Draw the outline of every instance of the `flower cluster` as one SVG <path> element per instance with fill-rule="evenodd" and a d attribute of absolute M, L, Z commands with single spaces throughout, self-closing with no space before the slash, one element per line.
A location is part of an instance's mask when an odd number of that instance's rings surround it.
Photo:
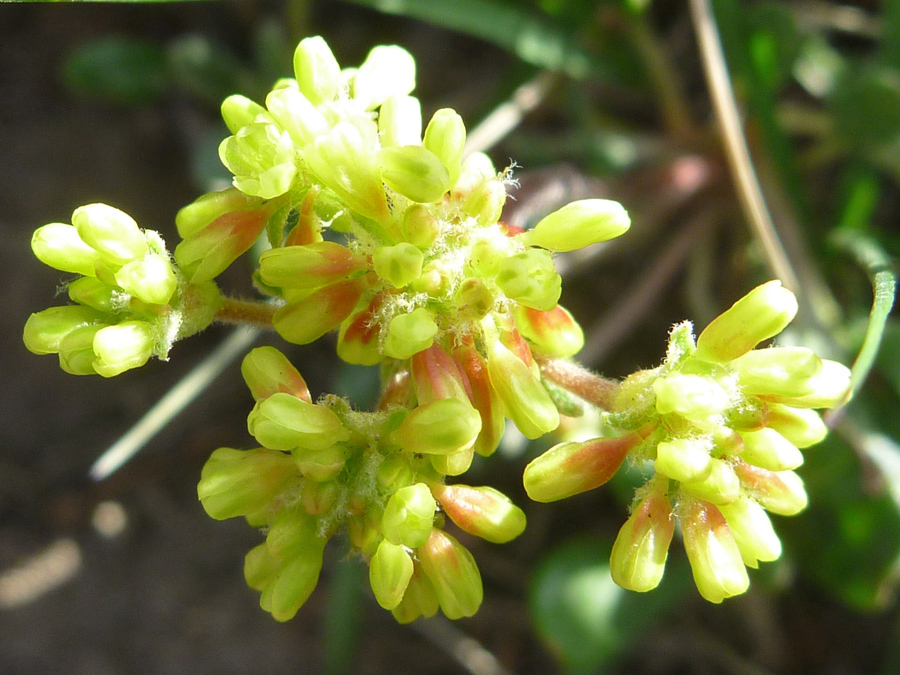
<path fill-rule="evenodd" d="M 216 449 L 204 467 L 197 494 L 212 518 L 244 517 L 267 535 L 245 558 L 245 580 L 261 593 L 261 606 L 281 622 L 292 617 L 315 589 L 329 539 L 344 531 L 352 551 L 368 562 L 374 598 L 403 623 L 441 611 L 451 619 L 475 614 L 483 598 L 480 574 L 471 553 L 443 528 L 448 517 L 462 531 L 500 544 L 522 533 L 526 517 L 507 497 L 491 488 L 446 483 L 468 470 L 476 453 L 487 456 L 497 449 L 508 418 L 531 440 L 555 430 L 575 390 L 553 380 L 548 364 L 564 364 L 583 347 L 582 329 L 559 303 L 561 284 L 552 256 L 618 237 L 631 226 L 620 204 L 599 198 L 574 202 L 548 215 L 527 231 L 500 222 L 511 177 L 482 153 L 466 153 L 466 128 L 453 109 L 437 110 L 424 125 L 412 57 L 399 46 L 376 46 L 359 68 L 341 68 L 324 39 L 304 39 L 294 52 L 294 77 L 277 81 L 262 105 L 237 94 L 225 100 L 221 112 L 231 135 L 219 145 L 220 158 L 233 175 L 233 188 L 204 195 L 178 212 L 175 221 L 181 240 L 171 256 L 160 238 L 117 209 L 98 203 L 75 210 L 71 225 L 54 223 L 36 231 L 31 247 L 42 262 L 78 277 L 66 285 L 72 304 L 32 314 L 23 331 L 26 346 L 35 353 L 57 353 L 66 372 L 111 377 L 168 353 L 174 341 L 203 329 L 215 319 L 252 321 L 270 326 L 289 342 L 305 345 L 337 329 L 337 354 L 348 363 L 381 367 L 382 395 L 377 410 L 362 413 L 334 395 L 313 400 L 301 374 L 273 347 L 256 348 L 243 361 L 242 372 L 256 403 L 247 421 L 257 449 Z M 746 567 L 778 557 L 781 547 L 765 511 L 789 516 L 807 504 L 803 484 L 793 470 L 804 460 L 800 450 L 821 440 L 827 430 L 814 409 L 838 404 L 848 389 L 847 369 L 800 347 L 753 348 L 784 330 L 798 308 L 792 294 L 775 281 L 757 288 L 708 326 L 695 341 L 688 322 L 672 330 L 666 362 L 654 370 L 638 372 L 622 382 L 604 419 L 612 433 L 589 441 L 560 443 L 526 467 L 525 488 L 533 499 L 546 502 L 564 498 L 606 483 L 628 456 L 654 468 L 612 550 L 614 580 L 626 588 L 645 592 L 659 584 L 675 525 L 679 522 L 699 590 L 714 603 L 747 589 Z M 214 280 L 260 239 L 268 242 L 252 279 L 265 301 L 247 302 L 221 297 Z"/>
<path fill-rule="evenodd" d="M 120 210 L 104 204 L 93 204 L 76 209 L 72 216 L 72 224 L 52 223 L 38 229 L 32 237 L 32 250 L 41 261 L 57 270 L 81 275 L 66 285 L 69 298 L 77 304 L 51 308 L 31 315 L 24 329 L 24 341 L 29 350 L 38 354 L 58 354 L 62 370 L 77 375 L 99 374 L 107 378 L 143 365 L 153 355 L 165 359 L 174 341 L 199 331 L 211 322 L 220 295 L 213 284 L 198 285 L 185 283 L 173 265 L 162 238 L 154 231 L 141 230 L 132 218 Z"/>
<path fill-rule="evenodd" d="M 446 516 L 464 531 L 499 544 L 517 537 L 525 528 L 525 515 L 508 498 L 492 488 L 444 484 L 445 477 L 468 465 L 481 423 L 458 379 L 444 370 L 450 361 L 439 353 L 423 354 L 416 366 L 415 407 L 392 407 L 369 413 L 353 411 L 344 400 L 327 395 L 314 404 L 303 378 L 282 353 L 270 346 L 252 350 L 242 363 L 242 373 L 257 403 L 248 417 L 248 429 L 262 447 L 247 451 L 221 448 L 213 453 L 204 468 L 197 492 L 208 514 L 217 519 L 244 516 L 252 525 L 267 529 L 266 541 L 250 551 L 245 560 L 246 583 L 261 592 L 261 606 L 280 622 L 292 618 L 316 587 L 327 541 L 345 525 L 351 548 L 369 562 L 371 588 L 379 604 L 404 623 L 441 611 L 452 619 L 474 615 L 482 600 L 481 576 L 470 552 L 441 527 Z"/>
<path fill-rule="evenodd" d="M 423 130 L 420 102 L 410 94 L 416 83 L 413 57 L 397 46 L 377 46 L 358 69 L 341 69 L 325 41 L 318 37 L 302 40 L 294 55 L 295 78 L 278 81 L 262 106 L 240 95 L 227 98 L 221 111 L 232 134 L 220 146 L 220 158 L 234 174 L 234 190 L 208 195 L 182 210 L 177 221 L 184 240 L 174 256 L 190 280 L 211 280 L 266 229 L 272 248 L 261 255 L 257 286 L 282 303 L 272 319 L 275 329 L 288 341 L 304 345 L 339 327 L 338 355 L 350 363 L 372 365 L 388 360 L 404 361 L 437 344 L 485 382 L 484 401 L 476 401 L 487 434 L 477 445 L 486 455 L 497 446 L 505 412 L 531 439 L 557 428 L 559 416 L 533 364 L 532 347 L 554 356 L 570 356 L 580 349 L 583 339 L 580 328 L 558 302 L 561 286 L 550 252 L 573 250 L 620 235 L 630 226 L 627 214 L 617 202 L 584 199 L 553 213 L 527 232 L 513 231 L 499 221 L 506 194 L 507 173 L 498 173 L 484 153 L 464 154 L 466 131 L 461 117 L 450 108 L 437 111 Z"/>
<path fill-rule="evenodd" d="M 794 296 L 775 280 L 756 288 L 717 318 L 694 340 L 689 322 L 673 328 L 666 362 L 657 369 L 635 373 L 621 385 L 610 420 L 620 429 L 616 437 L 559 444 L 527 466 L 524 483 L 530 497 L 539 501 L 553 501 L 591 489 L 608 481 L 628 456 L 652 464 L 655 474 L 637 493 L 631 516 L 620 531 L 610 558 L 614 581 L 631 590 L 648 591 L 660 583 L 676 521 L 680 526 L 698 590 L 712 603 L 745 591 L 749 583 L 745 567 L 779 558 L 782 546 L 765 511 L 781 515 L 795 515 L 808 504 L 802 481 L 794 471 L 804 461 L 800 450 L 821 441 L 828 431 L 814 408 L 838 406 L 849 393 L 849 371 L 839 363 L 822 359 L 805 347 L 753 348 L 783 331 L 798 309 Z"/>

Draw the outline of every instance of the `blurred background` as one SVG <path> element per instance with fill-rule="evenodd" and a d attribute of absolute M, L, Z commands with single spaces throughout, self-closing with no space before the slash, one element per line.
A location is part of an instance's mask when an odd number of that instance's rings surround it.
<path fill-rule="evenodd" d="M 510 435 L 498 455 L 475 465 L 466 481 L 500 488 L 527 512 L 530 526 L 518 540 L 502 547 L 466 538 L 485 579 L 485 602 L 477 616 L 454 623 L 437 618 L 401 627 L 370 598 L 365 567 L 332 544 L 319 587 L 294 621 L 279 625 L 258 607 L 258 596 L 242 579 L 243 556 L 260 538 L 244 522 L 209 520 L 195 497 L 200 467 L 216 446 L 251 447 L 245 419 L 252 403 L 235 363 L 127 466 L 100 483 L 87 477 L 93 461 L 231 332 L 219 326 L 174 347 L 169 363 L 154 362 L 109 381 L 65 375 L 53 356 L 33 357 L 20 342 L 28 314 L 58 303 L 61 275 L 32 258 L 30 235 L 42 223 L 67 222 L 76 206 L 101 201 L 122 209 L 175 245 L 174 213 L 201 193 L 229 183 L 215 149 L 227 132 L 217 113 L 222 98 L 236 92 L 261 100 L 276 78 L 290 75 L 293 46 L 306 35 L 323 34 L 343 66 L 358 65 L 374 44 L 399 43 L 416 56 L 423 116 L 450 105 L 471 128 L 500 109 L 526 112 L 511 134 L 487 134 L 496 166 L 518 165 L 505 219 L 524 226 L 570 200 L 593 196 L 620 199 L 632 214 L 633 230 L 619 241 L 558 260 L 565 277 L 563 300 L 586 329 L 583 363 L 613 377 L 660 363 L 670 325 L 689 317 L 700 327 L 755 285 L 772 277 L 765 248 L 740 209 L 747 185 L 733 183 L 705 76 L 715 58 L 701 52 L 688 6 L 672 0 L 299 0 L 295 1 L 2 4 L 0 15 L 0 297 L 7 310 L 0 338 L 0 672 L 12 674 L 394 673 L 867 674 L 900 672 L 897 586 L 900 575 L 900 327 L 883 292 L 873 310 L 873 279 L 890 280 L 900 242 L 900 3 L 810 1 L 786 3 L 716 0 L 712 4 L 759 181 L 800 290 L 802 312 L 786 341 L 815 345 L 822 355 L 851 364 L 867 338 L 883 338 L 871 373 L 825 443 L 809 450 L 802 470 L 812 504 L 800 517 L 774 519 L 786 547 L 783 559 L 751 573 L 752 590 L 717 607 L 704 602 L 693 588 L 682 547 L 674 542 L 662 587 L 646 596 L 622 592 L 609 580 L 607 557 L 640 475 L 627 470 L 602 489 L 551 506 L 529 503 L 521 486 L 522 468 L 553 439 L 527 444 Z M 273 335 L 259 341 L 284 348 L 317 393 L 336 391 L 365 407 L 373 393 L 372 376 L 339 364 L 328 341 L 304 347 L 286 345 Z M 238 262 L 220 280 L 229 293 L 250 295 L 248 263 Z"/>

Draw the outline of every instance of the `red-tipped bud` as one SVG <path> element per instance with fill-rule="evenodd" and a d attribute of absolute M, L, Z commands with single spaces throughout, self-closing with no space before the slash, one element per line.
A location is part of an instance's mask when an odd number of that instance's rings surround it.
<path fill-rule="evenodd" d="M 516 325 L 520 333 L 541 351 L 550 356 L 562 358 L 572 356 L 582 349 L 584 342 L 584 337 L 582 329 L 569 312 L 559 305 L 548 311 L 542 311 L 523 306 L 518 304 L 514 311 Z"/>
<path fill-rule="evenodd" d="M 510 499 L 500 492 L 490 487 L 474 487 L 463 485 L 433 485 L 432 490 L 442 509 L 456 525 L 466 532 L 482 538 L 493 543 L 505 543 L 515 538 L 524 531 L 526 520 L 524 512 L 512 503 Z"/>
<path fill-rule="evenodd" d="M 317 290 L 307 295 L 290 298 L 285 306 L 276 311 L 273 317 L 273 323 L 278 333 L 287 341 L 297 344 L 309 344 L 340 325 L 351 313 L 367 287 L 366 279 L 362 277 L 340 282 Z"/>
<path fill-rule="evenodd" d="M 752 497 L 763 506 L 766 510 L 779 515 L 789 516 L 797 514 L 807 506 L 808 498 L 801 478 L 792 471 L 783 471 L 775 472 L 764 469 L 742 462 L 736 462 L 734 469 L 748 495 Z"/>
<path fill-rule="evenodd" d="M 295 289 L 314 289 L 333 284 L 363 274 L 366 269 L 366 258 L 334 242 L 322 241 L 300 246 L 291 246 L 273 249 L 265 252 L 260 256 L 260 274 L 263 281 L 270 286 Z"/>
<path fill-rule="evenodd" d="M 285 355 L 275 348 L 270 346 L 262 346 L 254 349 L 244 357 L 241 367 L 242 375 L 255 400 L 265 399 L 278 392 L 286 393 L 296 397 L 308 403 L 312 403 L 310 393 L 305 381 L 298 371 L 290 362 Z"/>
<path fill-rule="evenodd" d="M 723 599 L 744 593 L 750 584 L 742 557 L 731 531 L 723 515 L 714 505 L 701 501 L 696 501 L 687 506 L 681 520 L 685 547 L 698 590 L 705 599 L 713 603 L 720 603 Z"/>
<path fill-rule="evenodd" d="M 469 345 L 459 350 L 456 354 L 456 358 L 466 376 L 470 388 L 473 405 L 480 415 L 482 424 L 480 432 L 474 446 L 474 451 L 483 456 L 490 456 L 498 446 L 505 429 L 505 417 L 502 401 L 490 382 L 487 365 L 482 357 L 473 346 Z"/>
<path fill-rule="evenodd" d="M 613 547 L 610 559 L 610 572 L 615 583 L 625 589 L 640 592 L 645 592 L 656 588 L 663 576 L 668 550 L 674 531 L 674 521 L 671 504 L 666 494 L 652 493 L 640 501 L 629 518 L 620 530 Z"/>
<path fill-rule="evenodd" d="M 363 297 L 359 302 L 353 313 L 342 322 L 339 333 L 337 348 L 337 352 L 340 358 L 349 363 L 360 365 L 377 365 L 382 358 L 379 348 L 380 327 L 376 320 L 376 316 L 381 307 L 383 300 L 383 296 L 379 294 L 372 297 Z"/>
<path fill-rule="evenodd" d="M 641 432 L 633 432 L 617 438 L 598 438 L 583 442 L 565 442 L 555 446 L 531 462 L 526 468 L 524 474 L 524 486 L 530 498 L 540 502 L 550 502 L 570 497 L 603 485 L 616 473 L 626 457 L 648 434 Z"/>
<path fill-rule="evenodd" d="M 481 576 L 472 554 L 450 535 L 438 529 L 434 529 L 425 545 L 418 548 L 417 552 L 422 568 L 431 582 L 443 613 L 452 620 L 475 615 L 483 599 L 483 589 Z"/>
<path fill-rule="evenodd" d="M 411 359 L 411 370 L 416 389 L 416 394 L 419 404 L 423 405 L 446 398 L 469 399 L 469 385 L 458 365 L 440 345 L 435 344 L 430 347 L 413 355 Z"/>

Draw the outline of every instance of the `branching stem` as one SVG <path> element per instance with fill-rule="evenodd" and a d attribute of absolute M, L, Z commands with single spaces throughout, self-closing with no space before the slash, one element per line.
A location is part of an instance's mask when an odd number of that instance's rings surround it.
<path fill-rule="evenodd" d="M 614 398 L 619 386 L 618 382 L 598 375 L 578 364 L 564 359 L 538 359 L 537 360 L 543 377 L 593 405 L 605 411 L 611 411 Z"/>
<path fill-rule="evenodd" d="M 221 307 L 217 312 L 215 318 L 216 322 L 251 325 L 263 328 L 272 329 L 272 321 L 274 314 L 278 307 L 266 302 L 240 300 L 226 297 Z"/>

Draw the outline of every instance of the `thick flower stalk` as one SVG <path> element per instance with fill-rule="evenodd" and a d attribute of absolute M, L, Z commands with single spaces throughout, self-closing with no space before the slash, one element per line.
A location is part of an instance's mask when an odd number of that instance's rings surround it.
<path fill-rule="evenodd" d="M 261 591 L 261 606 L 280 622 L 292 618 L 315 588 L 328 540 L 344 527 L 352 550 L 369 562 L 371 588 L 378 603 L 403 623 L 441 611 L 452 619 L 475 614 L 483 595 L 480 573 L 471 553 L 441 527 L 447 517 L 464 531 L 496 543 L 508 542 L 524 531 L 525 514 L 506 497 L 492 488 L 445 484 L 445 478 L 468 466 L 481 422 L 457 373 L 445 374 L 431 362 L 419 366 L 418 404 L 411 408 L 393 407 L 374 413 L 354 412 L 344 400 L 327 395 L 314 404 L 302 376 L 279 351 L 269 346 L 252 350 L 243 362 L 242 373 L 257 403 L 248 417 L 248 428 L 261 447 L 246 451 L 223 447 L 214 452 L 204 467 L 197 493 L 207 513 L 217 519 L 245 516 L 250 524 L 267 530 L 266 541 L 248 553 L 244 569 L 248 585 Z"/>
<path fill-rule="evenodd" d="M 29 350 L 38 354 L 58 354 L 61 367 L 67 372 L 78 375 L 98 374 L 111 377 L 144 364 L 153 355 L 165 360 L 174 341 L 201 331 L 211 322 L 220 301 L 217 288 L 211 283 L 187 283 L 173 263 L 161 237 L 155 231 L 141 230 L 132 218 L 116 208 L 103 204 L 93 204 L 75 209 L 71 224 L 54 223 L 38 228 L 32 239 L 32 250 L 39 260 L 58 270 L 80 275 L 66 284 L 67 295 L 75 304 L 51 308 L 31 315 L 24 329 L 24 341 Z"/>
<path fill-rule="evenodd" d="M 690 323 L 679 324 L 671 333 L 667 358 L 661 367 L 631 375 L 619 388 L 609 419 L 620 431 L 613 437 L 558 444 L 525 468 L 525 488 L 538 501 L 554 501 L 597 487 L 611 478 L 627 458 L 651 464 L 656 475 L 637 493 L 631 515 L 619 534 L 610 559 L 613 578 L 625 588 L 646 592 L 659 584 L 676 522 L 680 525 L 697 588 L 712 603 L 745 591 L 749 583 L 745 567 L 779 558 L 782 547 L 766 513 L 791 516 L 805 508 L 808 500 L 800 477 L 793 471 L 804 462 L 801 450 L 821 441 L 828 431 L 814 408 L 830 408 L 843 403 L 850 389 L 849 369 L 801 347 L 753 348 L 783 331 L 798 309 L 793 295 L 775 280 L 756 288 L 717 318 L 694 340 Z"/>

